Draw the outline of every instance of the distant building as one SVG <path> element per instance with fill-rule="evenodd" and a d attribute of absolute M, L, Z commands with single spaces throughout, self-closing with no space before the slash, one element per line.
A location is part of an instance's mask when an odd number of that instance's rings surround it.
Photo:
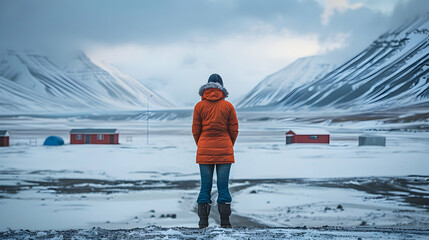
<path fill-rule="evenodd" d="M 304 130 L 293 131 L 291 130 L 286 133 L 286 144 L 299 143 L 322 143 L 329 144 L 330 140 L 330 136 L 328 132 L 318 130 L 316 131 L 302 131 Z"/>
<path fill-rule="evenodd" d="M 0 130 L 0 146 L 9 146 L 9 132 L 6 130 Z"/>
<path fill-rule="evenodd" d="M 72 129 L 70 132 L 70 144 L 118 144 L 119 142 L 119 133 L 117 129 Z"/>
<path fill-rule="evenodd" d="M 359 136 L 359 146 L 386 146 L 386 139 L 384 136 L 368 135 L 361 135 L 363 136 Z"/>

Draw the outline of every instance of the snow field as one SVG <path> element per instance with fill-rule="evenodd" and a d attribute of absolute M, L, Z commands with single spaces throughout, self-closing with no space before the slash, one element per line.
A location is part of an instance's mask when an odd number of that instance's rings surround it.
<path fill-rule="evenodd" d="M 59 119 L 51 121 L 53 130 L 46 129 L 46 124 L 36 121 L 32 124 L 9 124 L 12 138 L 12 147 L 0 148 L 1 189 L 0 208 L 0 230 L 25 228 L 32 229 L 61 229 L 99 227 L 111 229 L 141 227 L 146 225 L 195 227 L 197 217 L 194 211 L 199 184 L 198 166 L 195 162 L 196 146 L 191 135 L 189 122 L 151 122 L 150 142 L 146 145 L 145 124 L 140 121 L 99 121 L 79 120 L 70 122 Z M 429 176 L 429 164 L 427 160 L 429 142 L 427 133 L 399 132 L 382 132 L 377 134 L 387 136 L 387 147 L 357 147 L 357 136 L 364 131 L 355 125 L 350 128 L 343 127 L 317 126 L 331 132 L 331 145 L 306 145 L 300 144 L 284 145 L 284 133 L 290 129 L 311 129 L 314 125 L 268 122 L 243 122 L 240 126 L 240 132 L 235 148 L 236 161 L 231 170 L 231 189 L 233 197 L 233 216 L 244 218 L 265 226 L 322 226 L 326 225 L 359 226 L 364 220 L 367 225 L 409 227 L 413 228 L 424 225 L 428 218 L 420 208 L 412 207 L 401 201 L 378 199 L 376 195 L 345 188 L 329 188 L 303 185 L 267 183 L 244 186 L 242 190 L 235 190 L 239 180 L 304 178 L 309 179 L 422 175 Z M 69 145 L 68 130 L 77 125 L 84 125 L 90 127 L 117 127 L 120 131 L 120 145 Z M 51 147 L 41 146 L 45 137 L 58 134 L 66 141 L 65 146 Z M 28 143 L 28 138 L 37 138 L 37 145 L 31 147 Z M 210 226 L 217 226 L 213 216 L 210 220 Z M 418 190 L 427 194 L 427 185 Z M 176 214 L 176 218 L 166 217 L 167 214 Z M 342 204 L 343 211 L 337 209 L 338 204 Z M 77 183 L 66 185 L 71 179 Z M 13 189 L 18 192 L 7 191 L 3 189 Z"/>

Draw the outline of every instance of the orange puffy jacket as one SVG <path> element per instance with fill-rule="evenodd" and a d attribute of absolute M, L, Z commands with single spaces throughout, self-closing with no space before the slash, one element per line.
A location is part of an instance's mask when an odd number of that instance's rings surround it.
<path fill-rule="evenodd" d="M 199 164 L 217 164 L 234 163 L 233 146 L 236 140 L 238 133 L 238 122 L 235 110 L 232 104 L 223 99 L 228 96 L 228 93 L 224 87 L 217 83 L 210 82 L 204 85 L 200 89 L 201 101 L 197 103 L 194 109 L 192 130 L 194 139 L 198 147 L 196 162 Z"/>

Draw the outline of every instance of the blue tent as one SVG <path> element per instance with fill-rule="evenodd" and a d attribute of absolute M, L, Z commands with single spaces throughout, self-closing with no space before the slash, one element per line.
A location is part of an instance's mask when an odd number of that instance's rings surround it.
<path fill-rule="evenodd" d="M 50 136 L 45 139 L 47 140 L 45 140 L 43 145 L 48 146 L 53 146 L 64 145 L 64 142 L 62 138 L 57 136 Z"/>

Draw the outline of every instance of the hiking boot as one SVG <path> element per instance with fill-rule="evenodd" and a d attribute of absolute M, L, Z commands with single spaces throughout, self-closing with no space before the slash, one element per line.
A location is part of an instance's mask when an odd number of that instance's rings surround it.
<path fill-rule="evenodd" d="M 199 222 L 199 228 L 204 228 L 208 227 L 209 223 L 208 222 L 208 217 L 210 212 L 211 204 L 209 203 L 198 203 L 198 215 L 200 219 Z"/>
<path fill-rule="evenodd" d="M 231 214 L 231 205 L 230 203 L 226 204 L 218 203 L 218 210 L 220 215 L 221 223 L 222 224 L 220 224 L 222 228 L 230 228 L 232 227 L 230 221 L 229 222 L 229 217 Z"/>

